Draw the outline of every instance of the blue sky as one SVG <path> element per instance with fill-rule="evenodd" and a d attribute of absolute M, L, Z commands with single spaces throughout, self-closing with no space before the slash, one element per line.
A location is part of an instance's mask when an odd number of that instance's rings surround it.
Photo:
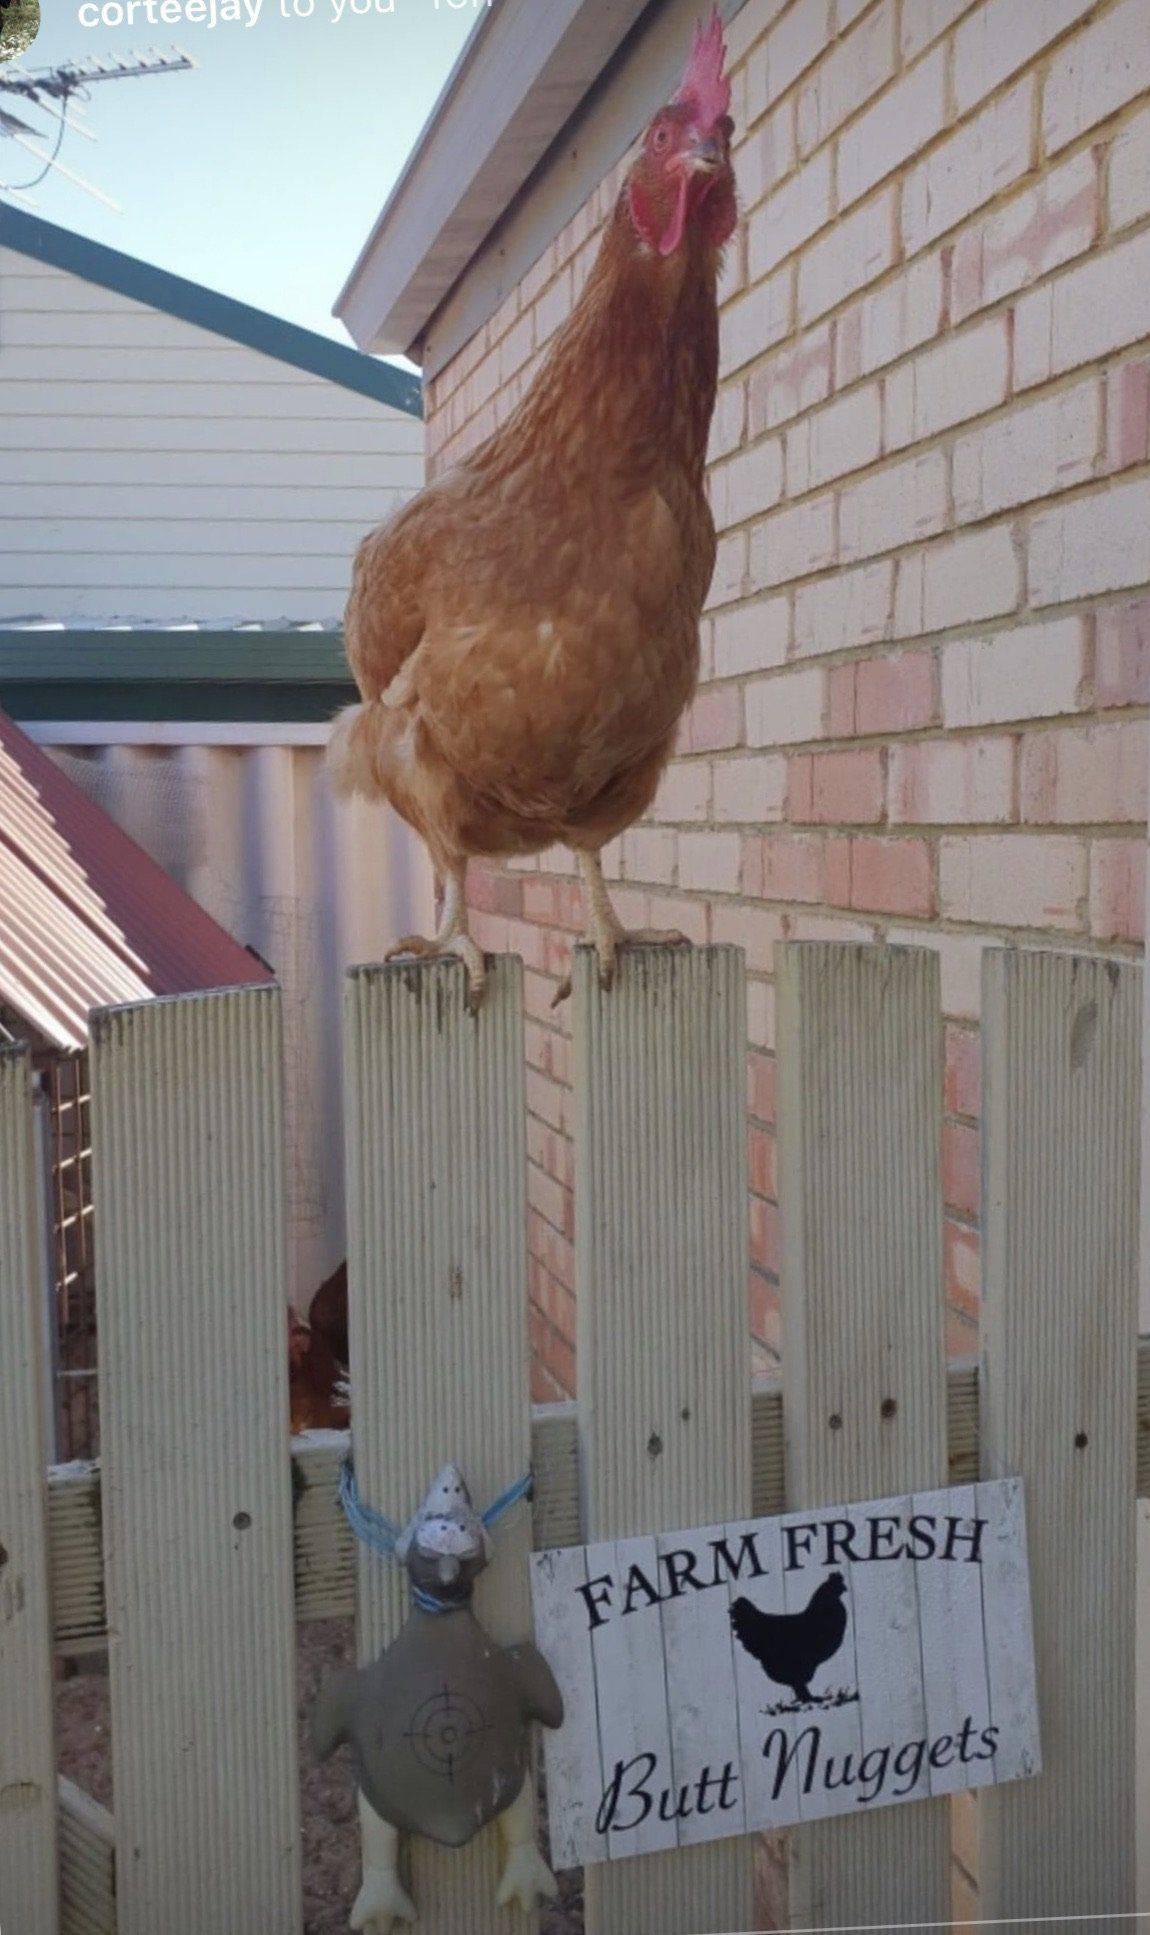
<path fill-rule="evenodd" d="M 479 5 L 423 0 L 387 0 L 353 0 L 373 11 L 353 15 L 352 0 L 314 0 L 312 17 L 295 17 L 290 10 L 310 0 L 246 0 L 261 9 L 254 25 L 189 21 L 149 28 L 141 3 L 134 26 L 80 25 L 81 0 L 41 0 L 44 24 L 24 63 L 31 68 L 78 56 L 180 46 L 198 62 L 196 71 L 94 86 L 84 120 L 99 142 L 68 135 L 61 158 L 123 205 L 119 216 L 59 178 L 47 180 L 35 193 L 35 213 L 346 342 L 346 334 L 329 310 L 479 11 Z M 0 183 L 23 181 L 36 170 L 30 156 L 10 141 L 0 141 Z"/>

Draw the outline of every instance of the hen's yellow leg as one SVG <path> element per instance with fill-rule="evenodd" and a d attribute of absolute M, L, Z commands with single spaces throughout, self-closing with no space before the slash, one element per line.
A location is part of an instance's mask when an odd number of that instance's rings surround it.
<path fill-rule="evenodd" d="M 444 905 L 439 929 L 434 937 L 408 936 L 396 943 L 387 953 L 387 961 L 406 956 L 422 959 L 455 957 L 463 961 L 468 974 L 470 1006 L 477 1007 L 484 991 L 486 972 L 483 953 L 467 930 L 467 911 L 465 895 L 465 867 L 450 870 L 447 876 Z"/>
<path fill-rule="evenodd" d="M 610 988 L 614 978 L 618 949 L 626 945 L 689 945 L 688 937 L 675 930 L 628 930 L 620 920 L 610 901 L 598 852 L 580 851 L 577 856 L 584 883 L 586 902 L 586 940 L 595 947 L 599 962 L 601 986 Z M 571 982 L 569 977 L 557 991 L 552 1005 L 557 1006 L 571 994 Z"/>

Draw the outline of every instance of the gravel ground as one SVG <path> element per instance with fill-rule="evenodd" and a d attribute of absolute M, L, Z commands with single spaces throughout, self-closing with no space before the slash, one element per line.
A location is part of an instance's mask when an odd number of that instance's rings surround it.
<path fill-rule="evenodd" d="M 353 1634 L 349 1621 L 329 1621 L 302 1627 L 297 1657 L 301 1738 L 305 1935 L 346 1935 L 348 1912 L 358 1887 L 358 1839 L 354 1790 L 344 1755 L 338 1755 L 322 1766 L 317 1764 L 307 1742 L 306 1718 L 321 1681 L 353 1659 Z M 108 1808 L 113 1807 L 107 1677 L 98 1673 L 81 1673 L 58 1684 L 57 1717 L 61 1771 Z M 544 1935 L 583 1935 L 581 1874 L 560 1876 L 562 1900 L 543 1919 Z"/>

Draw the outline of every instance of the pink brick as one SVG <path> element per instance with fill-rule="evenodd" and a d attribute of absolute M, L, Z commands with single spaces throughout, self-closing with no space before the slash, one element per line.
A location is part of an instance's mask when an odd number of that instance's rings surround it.
<path fill-rule="evenodd" d="M 960 322 L 975 311 L 1029 285 L 1092 246 L 1098 223 L 1098 167 L 1094 153 L 1086 148 L 975 225 L 963 231 L 955 241 L 951 273 L 951 305 L 953 321 Z"/>
<path fill-rule="evenodd" d="M 759 671 L 785 663 L 790 635 L 790 604 L 787 595 L 783 594 L 758 599 L 715 613 L 713 661 L 715 676 L 721 678 L 748 672 Z"/>
<path fill-rule="evenodd" d="M 978 1033 L 970 1028 L 947 1025 L 944 1031 L 944 1110 L 950 1114 L 977 1118 L 981 1111 L 981 1070 L 980 1041 Z"/>
<path fill-rule="evenodd" d="M 852 569 L 842 570 L 797 587 L 794 596 L 794 652 L 800 656 L 814 656 L 887 640 L 891 636 L 895 563 L 889 559 L 881 559 Z"/>
<path fill-rule="evenodd" d="M 829 0 L 803 0 L 803 5 L 788 8 L 766 37 L 752 52 L 747 63 L 748 115 L 752 121 L 786 92 L 824 50 L 831 36 L 831 13 Z"/>
<path fill-rule="evenodd" d="M 773 969 L 773 954 L 775 943 L 784 938 L 784 924 L 781 915 L 769 907 L 716 903 L 712 913 L 712 939 L 714 943 L 738 946 L 746 951 L 748 969 L 753 973 L 771 973 Z"/>
<path fill-rule="evenodd" d="M 742 529 L 721 534 L 718 542 L 715 567 L 707 601 L 707 609 L 713 609 L 742 597 L 746 594 L 747 556 L 747 534 Z"/>
<path fill-rule="evenodd" d="M 1108 174 L 1108 211 L 1112 229 L 1118 230 L 1150 214 L 1150 108 L 1146 108 L 1124 126 L 1114 141 L 1110 156 Z"/>
<path fill-rule="evenodd" d="M 879 823 L 883 815 L 883 772 L 881 751 L 876 748 L 800 755 L 791 759 L 789 766 L 787 818 L 794 823 L 862 825 Z"/>
<path fill-rule="evenodd" d="M 944 1224 L 944 1277 L 948 1304 L 955 1305 L 972 1320 L 977 1320 L 981 1293 L 980 1252 L 978 1233 L 947 1217 Z M 971 1906 L 971 1918 L 977 1914 L 977 1897 Z"/>
<path fill-rule="evenodd" d="M 946 124 L 946 50 L 941 46 L 903 75 L 896 85 L 847 128 L 838 140 L 838 191 L 840 208 L 846 208 L 941 134 Z"/>
<path fill-rule="evenodd" d="M 843 387 L 899 358 L 936 335 L 942 326 L 944 291 L 942 252 L 938 251 L 921 258 L 846 309 L 836 324 L 836 384 Z"/>
<path fill-rule="evenodd" d="M 1025 735 L 1022 741 L 1020 796 L 1022 821 L 1038 824 L 1069 824 L 1144 822 L 1147 816 L 1148 749 L 1145 721 L 1057 728 Z"/>
<path fill-rule="evenodd" d="M 800 322 L 811 323 L 891 267 L 895 259 L 896 192 L 892 187 L 835 222 L 827 234 L 809 245 L 798 262 L 797 311 Z"/>
<path fill-rule="evenodd" d="M 889 787 L 889 816 L 892 825 L 970 825 L 1008 822 L 1012 819 L 1013 743 L 1007 736 L 1000 737 L 940 739 L 893 746 L 890 750 Z"/>
<path fill-rule="evenodd" d="M 896 636 L 915 636 L 1004 614 L 1014 610 L 1021 597 L 1022 575 L 1010 528 L 1000 526 L 936 543 L 899 561 L 894 620 Z"/>
<path fill-rule="evenodd" d="M 829 394 L 831 386 L 831 329 L 823 323 L 798 340 L 794 345 L 780 348 L 751 378 L 749 407 L 751 435 L 756 437 L 824 400 Z"/>
<path fill-rule="evenodd" d="M 947 1207 L 972 1218 L 979 1214 L 980 1190 L 979 1136 L 977 1128 L 969 1124 L 946 1121 L 942 1127 L 941 1150 L 941 1174 L 943 1197 Z"/>
<path fill-rule="evenodd" d="M 509 331 L 500 344 L 500 381 L 506 384 L 526 361 L 535 347 L 535 316 L 529 312 Z"/>
<path fill-rule="evenodd" d="M 1096 615 L 1094 688 L 1095 702 L 1100 709 L 1150 703 L 1150 598 L 1143 598 L 1131 603 L 1103 608 Z"/>
<path fill-rule="evenodd" d="M 885 384 L 885 441 L 888 452 L 931 437 L 943 429 L 993 409 L 1005 400 L 1009 389 L 1009 346 L 1007 317 L 1001 316 L 952 337 L 895 370 Z"/>
<path fill-rule="evenodd" d="M 829 675 L 828 706 L 828 732 L 834 738 L 890 734 L 924 728 L 936 722 L 933 657 L 929 652 L 903 652 L 833 668 Z"/>
<path fill-rule="evenodd" d="M 823 898 L 825 845 L 822 836 L 771 832 L 755 843 L 759 847 L 760 884 L 757 889 L 745 883 L 743 891 L 774 901 L 818 902 Z"/>
<path fill-rule="evenodd" d="M 742 743 L 742 693 L 736 685 L 704 686 L 697 694 L 684 721 L 684 751 L 696 753 L 728 749 Z"/>
<path fill-rule="evenodd" d="M 879 386 L 874 384 L 854 390 L 823 408 L 805 415 L 788 430 L 786 437 L 786 486 L 788 496 L 797 496 L 875 461 L 881 455 L 883 439 L 883 415 Z"/>
<path fill-rule="evenodd" d="M 734 158 L 740 201 L 745 208 L 752 209 L 788 174 L 795 161 L 794 113 L 789 101 L 763 120 L 735 150 Z"/>
<path fill-rule="evenodd" d="M 823 150 L 774 191 L 751 215 L 748 228 L 748 256 L 750 281 L 757 282 L 825 226 L 832 214 L 830 151 Z"/>
<path fill-rule="evenodd" d="M 1106 380 L 1106 442 L 1104 467 L 1109 472 L 1145 463 L 1150 457 L 1150 359 L 1143 358 L 1128 362 L 1108 372 Z"/>
<path fill-rule="evenodd" d="M 904 183 L 902 210 L 903 240 L 907 254 L 914 254 L 958 224 L 1028 171 L 1031 159 L 1032 131 L 1031 110 L 1033 82 L 1027 79 L 959 129 L 913 168 Z"/>
<path fill-rule="evenodd" d="M 710 769 L 707 762 L 675 760 L 665 771 L 649 816 L 663 823 L 681 824 L 704 820 L 708 817 L 710 800 Z"/>
<path fill-rule="evenodd" d="M 1054 152 L 1150 88 L 1150 19 L 1145 0 L 1124 0 L 1055 54 L 1045 85 L 1043 103 L 1043 132 L 1048 151 Z"/>
<path fill-rule="evenodd" d="M 678 878 L 679 886 L 686 891 L 738 893 L 739 889 L 741 852 L 740 836 L 733 832 L 683 832 L 677 836 L 679 844 Z"/>
<path fill-rule="evenodd" d="M 963 13 L 969 10 L 973 0 L 915 0 L 913 5 L 904 7 L 901 26 L 901 49 L 904 62 L 908 63 L 929 46 Z"/>
<path fill-rule="evenodd" d="M 710 472 L 710 492 L 716 527 L 721 531 L 761 514 L 779 501 L 783 491 L 783 446 L 781 438 L 774 438 L 745 449 Z"/>
<path fill-rule="evenodd" d="M 1089 478 L 1094 472 L 1101 437 L 1101 406 L 1098 380 L 1094 378 L 1032 404 L 1022 406 L 958 440 L 954 449 L 954 496 L 956 517 L 961 521 L 978 520 L 1029 501 L 1053 496 Z"/>
<path fill-rule="evenodd" d="M 1095 939 L 1114 942 L 1141 942 L 1145 934 L 1145 913 L 1147 854 L 1145 839 L 1133 840 L 1114 839 L 1094 842 L 1091 849 L 1090 872 L 1090 930 Z"/>
<path fill-rule="evenodd" d="M 1095 255 L 1020 299 L 1015 312 L 1015 388 L 1025 388 L 1107 355 L 1150 334 L 1150 231 L 1145 231 L 1101 254 Z"/>
<path fill-rule="evenodd" d="M 839 508 L 839 550 L 842 561 L 858 560 L 907 545 L 942 531 L 948 522 L 949 503 L 946 453 L 934 450 L 886 468 L 842 490 Z"/>
<path fill-rule="evenodd" d="M 535 308 L 536 326 L 536 343 L 541 344 L 547 343 L 569 315 L 573 306 L 573 288 L 570 268 L 564 268 L 545 293 L 540 296 Z"/>
<path fill-rule="evenodd" d="M 797 104 L 797 125 L 799 149 L 806 155 L 821 144 L 876 93 L 894 73 L 896 56 L 895 11 L 893 0 L 882 0 L 882 4 L 832 48 L 800 91 Z"/>
<path fill-rule="evenodd" d="M 1001 83 L 1030 63 L 1039 52 L 1091 9 L 1096 0 L 1040 0 L 1039 4 L 1018 5 L 1016 0 L 985 0 L 956 31 L 954 47 L 954 90 L 959 113 L 965 113 Z"/>
<path fill-rule="evenodd" d="M 894 915 L 928 917 L 934 912 L 934 888 L 930 846 L 924 841 L 910 838 L 886 839 L 861 837 L 849 841 L 849 896 L 843 903 L 854 909 Z M 829 890 L 828 899 L 836 898 Z"/>
<path fill-rule="evenodd" d="M 974 1021 L 978 1019 L 981 1011 L 981 977 L 982 955 L 987 937 L 951 933 L 921 928 L 899 929 L 891 925 L 884 936 L 890 945 L 926 946 L 939 955 L 943 1014 L 947 1016 Z"/>
<path fill-rule="evenodd" d="M 677 835 L 666 829 L 640 826 L 630 829 L 623 838 L 623 873 L 628 882 L 663 885 L 674 885 L 677 854 Z"/>
<path fill-rule="evenodd" d="M 1031 522 L 1028 545 L 1028 579 L 1031 602 L 1040 606 L 1150 582 L 1150 478 L 1140 478 L 1077 498 L 1037 515 Z"/>
<path fill-rule="evenodd" d="M 1086 659 L 1086 623 L 1081 617 L 1021 625 L 981 638 L 956 640 L 943 646 L 941 675 L 943 720 L 947 728 L 966 728 L 1025 718 L 1053 716 L 1079 710 Z"/>
<path fill-rule="evenodd" d="M 1066 836 L 1007 833 L 942 838 L 940 845 L 940 912 L 945 919 L 1021 929 L 1081 930 L 1081 906 L 1086 890 L 1086 851 L 1082 841 Z"/>
<path fill-rule="evenodd" d="M 723 313 L 720 341 L 720 375 L 726 377 L 753 361 L 789 333 L 792 325 L 794 286 L 794 266 L 789 264 L 727 305 Z"/>
<path fill-rule="evenodd" d="M 835 559 L 835 508 L 833 492 L 823 496 L 778 509 L 753 528 L 750 535 L 748 572 L 749 584 L 755 590 L 781 585 L 823 569 Z"/>
<path fill-rule="evenodd" d="M 815 666 L 781 672 L 768 678 L 749 681 L 745 689 L 747 744 L 752 747 L 783 745 L 813 740 L 822 736 L 825 691 L 823 673 Z"/>
<path fill-rule="evenodd" d="M 726 384 L 719 393 L 712 422 L 707 460 L 712 463 L 738 449 L 745 439 L 747 424 L 747 387 L 744 381 Z"/>
<path fill-rule="evenodd" d="M 713 793 L 712 816 L 716 823 L 755 825 L 784 818 L 787 783 L 787 761 L 782 755 L 746 755 L 741 757 L 716 760 L 713 769 Z"/>

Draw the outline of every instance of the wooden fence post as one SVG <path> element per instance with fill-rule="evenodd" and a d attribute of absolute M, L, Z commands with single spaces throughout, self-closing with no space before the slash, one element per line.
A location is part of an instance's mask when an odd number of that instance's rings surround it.
<path fill-rule="evenodd" d="M 942 1045 L 937 956 L 928 951 L 799 942 L 776 948 L 780 1203 L 783 1235 L 784 1401 L 788 1508 L 793 1509 L 929 1490 L 947 1483 L 946 1414 L 939 1160 L 942 1102 Z M 949 1806 L 941 1799 L 807 1824 L 789 1837 L 790 1907 L 793 1926 L 884 1924 L 949 1919 Z M 887 1637 L 890 1647 L 918 1645 L 917 1631 Z"/>
<path fill-rule="evenodd" d="M 575 961 L 577 1188 L 578 1373 L 587 1542 L 731 1521 L 749 1516 L 751 1503 L 745 1067 L 746 1016 L 743 957 L 732 948 L 700 950 L 638 949 L 623 952 L 613 988 L 602 994 L 594 953 L 579 948 Z M 752 1921 L 752 1843 L 745 1838 L 592 1866 L 586 1874 L 587 1935 L 694 1935 L 694 1931 L 746 1929 Z"/>
<path fill-rule="evenodd" d="M 449 1460 L 459 1464 L 480 1510 L 528 1469 L 531 1457 L 527 1337 L 524 1075 L 521 962 L 505 956 L 492 965 L 479 1014 L 469 1013 L 463 969 L 445 962 L 352 970 L 348 985 L 345 1040 L 349 1266 L 353 1433 L 357 1480 L 364 1503 L 403 1521 L 418 1507 L 437 1472 Z M 460 1851 L 445 1851 L 417 1838 L 407 1851 L 419 1924 L 438 1935 L 492 1935 L 538 1926 L 535 1916 L 495 1908 L 501 1855 L 494 1827 Z M 494 1533 L 495 1558 L 476 1590 L 476 1612 L 496 1640 L 518 1641 L 530 1632 L 531 1507 L 523 1501 Z M 361 1658 L 372 1659 L 395 1637 L 409 1612 L 406 1575 L 369 1551 L 360 1551 L 359 1642 Z"/>
<path fill-rule="evenodd" d="M 280 996 L 262 987 L 104 1011 L 93 1018 L 93 1166 L 99 1232 L 98 1313 L 119 1935 L 298 1934 L 301 1901 L 283 1214 Z"/>
<path fill-rule="evenodd" d="M 1065 1916 L 1068 1931 L 1080 1916 L 1129 1913 L 1134 1902 L 1135 1410 L 1137 1342 L 1141 970 L 1132 965 L 1054 952 L 988 950 L 983 960 L 984 1244 L 981 1401 L 983 1477 L 1020 1473 L 1025 1481 L 1044 1769 L 1040 1779 L 986 1792 L 982 1801 L 982 1913 L 988 1917 Z"/>
<path fill-rule="evenodd" d="M 0 1049 L 0 1927 L 25 1935 L 55 1935 L 58 1927 L 57 1812 L 47 1548 L 46 1423 L 43 1413 L 43 1227 L 38 1208 L 31 1061 L 25 1050 Z"/>

